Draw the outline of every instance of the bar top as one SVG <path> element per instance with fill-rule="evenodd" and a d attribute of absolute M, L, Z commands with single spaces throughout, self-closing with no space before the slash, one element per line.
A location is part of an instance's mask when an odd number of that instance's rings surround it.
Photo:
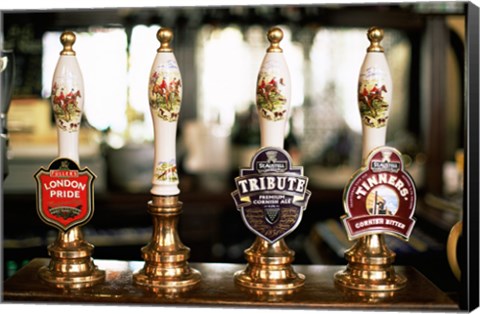
<path fill-rule="evenodd" d="M 95 265 L 107 272 L 105 282 L 89 288 L 69 291 L 50 286 L 41 280 L 38 275 L 38 268 L 48 264 L 49 258 L 36 258 L 4 282 L 3 298 L 4 302 L 15 303 L 95 304 L 156 305 L 216 306 L 223 307 L 313 309 L 333 309 L 340 310 L 353 309 L 459 311 L 458 305 L 413 267 L 395 266 L 396 271 L 406 276 L 408 280 L 406 288 L 393 292 L 387 292 L 375 294 L 344 289 L 335 285 L 333 277 L 336 272 L 344 270 L 346 266 L 294 265 L 295 271 L 304 274 L 306 278 L 305 285 L 296 291 L 288 291 L 281 294 L 247 290 L 235 284 L 233 277 L 234 273 L 245 268 L 246 264 L 191 263 L 191 267 L 202 272 L 202 281 L 190 290 L 182 292 L 155 291 L 134 285 L 131 275 L 143 267 L 144 262 L 134 261 L 94 260 Z"/>

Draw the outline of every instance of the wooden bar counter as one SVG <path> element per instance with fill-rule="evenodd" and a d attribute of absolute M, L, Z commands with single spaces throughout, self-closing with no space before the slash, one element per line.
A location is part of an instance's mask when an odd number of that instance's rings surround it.
<path fill-rule="evenodd" d="M 69 291 L 49 286 L 38 277 L 38 268 L 48 264 L 49 259 L 36 258 L 4 282 L 3 298 L 4 302 L 13 303 L 97 304 L 136 305 L 215 306 L 224 307 L 312 309 L 337 310 L 352 309 L 400 310 L 459 311 L 458 305 L 414 268 L 397 266 L 395 270 L 408 278 L 407 287 L 399 291 L 377 295 L 349 290 L 345 291 L 335 285 L 333 276 L 337 271 L 344 270 L 346 266 L 294 265 L 294 270 L 306 275 L 305 285 L 296 291 L 276 295 L 245 290 L 234 283 L 233 275 L 236 271 L 244 269 L 245 265 L 237 264 L 205 263 L 192 263 L 191 266 L 202 273 L 202 281 L 191 290 L 177 293 L 154 291 L 133 285 L 132 274 L 143 267 L 144 262 L 132 261 L 95 260 L 95 264 L 106 272 L 106 281 L 93 287 Z"/>

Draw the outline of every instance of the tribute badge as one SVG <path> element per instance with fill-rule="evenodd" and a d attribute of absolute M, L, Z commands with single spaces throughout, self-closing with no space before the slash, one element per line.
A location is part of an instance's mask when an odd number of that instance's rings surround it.
<path fill-rule="evenodd" d="M 344 190 L 344 206 L 347 214 L 342 218 L 350 239 L 355 239 L 373 233 L 386 233 L 408 240 L 415 223 L 413 216 L 416 204 L 416 191 L 414 183 L 409 174 L 405 171 L 400 152 L 393 148 L 387 147 L 379 147 L 372 152 L 367 160 L 367 167 L 360 169 Z"/>
<path fill-rule="evenodd" d="M 272 244 L 292 232 L 299 224 L 311 193 L 307 189 L 308 177 L 303 176 L 303 167 L 293 167 L 288 153 L 282 149 L 270 147 L 259 150 L 252 160 L 251 169 L 241 169 L 240 176 L 235 179 L 237 190 L 232 195 L 246 225 L 252 232 Z"/>
<path fill-rule="evenodd" d="M 37 211 L 41 219 L 47 224 L 57 228 L 64 232 L 75 226 L 80 226 L 87 223 L 93 215 L 94 208 L 93 205 L 93 182 L 96 177 L 94 173 L 87 168 L 80 170 L 78 165 L 72 160 L 65 158 L 58 158 L 51 163 L 48 169 L 41 168 L 35 175 L 37 186 Z"/>

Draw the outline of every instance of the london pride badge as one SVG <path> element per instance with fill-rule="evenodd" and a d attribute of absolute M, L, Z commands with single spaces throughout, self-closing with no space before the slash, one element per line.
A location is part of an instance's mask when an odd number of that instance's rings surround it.
<path fill-rule="evenodd" d="M 342 217 L 348 236 L 352 240 L 368 234 L 381 233 L 390 234 L 408 240 L 415 224 L 413 216 L 416 205 L 416 191 L 414 183 L 411 177 L 404 169 L 404 165 L 399 151 L 391 147 L 383 146 L 372 151 L 369 155 L 363 168 L 356 172 L 345 188 L 343 197 L 346 214 Z"/>
<path fill-rule="evenodd" d="M 232 194 L 233 198 L 246 226 L 254 233 L 270 243 L 274 243 L 293 231 L 299 224 L 311 194 L 307 189 L 308 177 L 303 176 L 303 167 L 297 166 L 292 166 L 291 157 L 285 150 L 273 147 L 267 147 L 259 150 L 253 157 L 250 168 L 240 169 L 240 176 L 235 179 L 236 189 Z"/>
<path fill-rule="evenodd" d="M 49 165 L 48 169 L 40 168 L 34 176 L 37 184 L 37 212 L 40 217 L 45 223 L 65 232 L 73 227 L 82 225 L 87 223 L 93 215 L 93 182 L 96 177 L 88 168 L 80 169 L 78 165 L 72 160 L 65 158 L 57 158 Z"/>

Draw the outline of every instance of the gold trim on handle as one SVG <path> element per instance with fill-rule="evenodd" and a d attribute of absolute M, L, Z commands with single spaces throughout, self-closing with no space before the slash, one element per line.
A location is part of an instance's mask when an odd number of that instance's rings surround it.
<path fill-rule="evenodd" d="M 70 31 L 66 31 L 61 34 L 60 39 L 61 42 L 63 46 L 63 50 L 60 53 L 61 56 L 75 56 L 76 54 L 72 47 L 76 40 L 76 37 L 74 33 Z"/>
<path fill-rule="evenodd" d="M 367 31 L 369 42 L 370 40 L 370 45 L 367 49 L 367 52 L 384 52 L 384 48 L 382 47 L 380 43 L 384 37 L 384 33 L 383 29 L 376 27 L 372 27 Z"/>
<path fill-rule="evenodd" d="M 275 52 L 283 52 L 282 48 L 278 45 L 283 38 L 283 32 L 280 28 L 276 27 L 270 28 L 267 34 L 267 37 L 270 43 L 270 45 L 267 50 L 268 53 Z"/>
<path fill-rule="evenodd" d="M 160 46 L 157 50 L 157 52 L 173 52 L 173 50 L 170 44 L 173 38 L 173 31 L 169 28 L 162 28 L 160 29 L 159 29 L 156 36 L 161 45 Z"/>

